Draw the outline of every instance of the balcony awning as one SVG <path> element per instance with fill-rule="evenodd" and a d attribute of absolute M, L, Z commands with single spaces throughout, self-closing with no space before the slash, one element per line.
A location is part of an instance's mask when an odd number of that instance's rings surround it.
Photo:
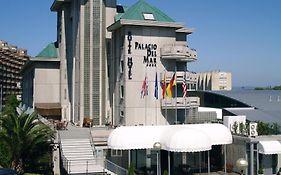
<path fill-rule="evenodd" d="M 108 147 L 112 149 L 128 150 L 131 149 L 152 149 L 155 142 L 160 142 L 162 149 L 169 151 L 176 152 L 198 152 L 203 151 L 210 150 L 212 145 L 228 144 L 232 143 L 232 137 L 230 132 L 224 125 L 218 124 L 191 124 L 189 125 L 177 125 L 155 126 L 138 126 L 120 127 L 114 130 L 110 135 L 108 139 Z"/>
<path fill-rule="evenodd" d="M 276 154 L 281 154 L 281 142 L 276 140 L 272 141 L 259 141 L 258 146 L 259 153 L 267 155 Z"/>

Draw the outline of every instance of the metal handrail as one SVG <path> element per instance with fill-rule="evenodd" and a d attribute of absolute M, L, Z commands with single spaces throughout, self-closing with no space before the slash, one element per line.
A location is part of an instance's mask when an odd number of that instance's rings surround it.
<path fill-rule="evenodd" d="M 128 170 L 110 161 L 106 159 L 105 162 L 105 169 L 106 169 L 116 174 L 121 175 L 126 175 L 128 174 Z"/>
<path fill-rule="evenodd" d="M 85 167 L 85 169 L 78 173 L 91 173 L 90 168 L 91 167 L 93 167 L 97 165 L 101 165 L 99 166 L 102 167 L 104 166 L 104 162 L 103 158 L 84 159 L 74 160 L 69 160 L 63 156 L 62 155 L 63 166 L 67 173 L 69 174 L 74 170 L 70 167 L 80 166 L 78 167 Z M 97 172 L 105 172 L 104 169 L 104 167 Z"/>
<path fill-rule="evenodd" d="M 90 137 L 89 135 L 90 139 L 90 143 L 92 148 L 93 154 L 94 155 L 96 155 L 95 152 L 96 154 L 96 150 L 94 144 L 93 138 L 91 132 L 91 126 L 89 129 Z"/>

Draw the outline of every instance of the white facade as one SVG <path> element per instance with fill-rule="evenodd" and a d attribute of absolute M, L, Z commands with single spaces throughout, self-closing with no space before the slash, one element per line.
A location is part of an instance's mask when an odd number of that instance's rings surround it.
<path fill-rule="evenodd" d="M 148 25 L 141 21 L 135 24 L 139 26 L 130 25 L 128 19 L 128 24 L 124 24 L 119 28 L 115 28 L 116 23 L 109 27 L 109 30 L 113 31 L 112 37 L 113 43 L 113 58 L 116 58 L 110 64 L 110 82 L 112 82 L 110 91 L 112 94 L 112 101 L 114 121 L 113 122 L 114 125 L 157 125 L 172 124 L 180 120 L 183 123 L 185 119 L 184 110 L 189 110 L 192 106 L 177 107 L 177 104 L 170 106 L 170 109 L 165 109 L 165 102 L 170 102 L 178 98 L 173 98 L 167 97 L 163 99 L 160 81 L 164 81 L 164 76 L 166 75 L 167 86 L 175 71 L 177 76 L 177 86 L 173 88 L 175 92 L 174 96 L 178 96 L 183 102 L 182 93 L 183 74 L 190 75 L 186 81 L 190 90 L 196 88 L 196 83 L 194 74 L 186 71 L 186 66 L 187 62 L 196 60 L 191 58 L 183 53 L 176 55 L 170 50 L 167 57 L 164 51 L 168 47 L 175 50 L 179 48 L 184 48 L 188 49 L 186 41 L 177 40 L 177 35 L 182 34 L 177 32 L 177 29 L 185 27 L 175 23 L 164 24 L 167 26 L 161 26 L 161 22 Z M 147 86 L 147 95 L 142 96 L 141 92 L 145 78 Z M 155 87 L 158 87 L 158 100 L 155 96 Z M 199 106 L 199 99 L 196 99 L 195 109 Z M 156 78 L 157 74 L 157 85 L 155 84 Z M 188 102 L 189 97 L 185 98 Z M 166 107 L 170 105 L 168 103 Z"/>
<path fill-rule="evenodd" d="M 55 0 L 51 8 L 52 11 L 56 11 L 58 14 L 58 37 L 59 51 L 61 59 L 61 94 L 66 94 L 66 97 L 62 97 L 61 100 L 63 118 L 67 120 L 82 124 L 84 118 L 92 118 L 94 125 L 104 125 L 107 114 L 106 106 L 108 106 L 107 91 L 108 87 L 107 76 L 107 58 L 109 53 L 107 53 L 107 46 L 110 46 L 110 33 L 106 32 L 106 27 L 113 22 L 116 9 L 115 8 L 116 4 L 115 0 L 98 1 L 92 0 L 81 0 L 61 1 Z"/>
<path fill-rule="evenodd" d="M 22 71 L 23 79 L 22 85 L 23 91 L 23 103 L 29 107 L 35 108 L 39 106 L 49 110 L 51 106 L 60 109 L 60 102 L 61 98 L 60 87 L 61 86 L 60 79 L 60 60 L 57 58 L 40 58 L 31 58 L 27 64 L 24 67 Z"/>

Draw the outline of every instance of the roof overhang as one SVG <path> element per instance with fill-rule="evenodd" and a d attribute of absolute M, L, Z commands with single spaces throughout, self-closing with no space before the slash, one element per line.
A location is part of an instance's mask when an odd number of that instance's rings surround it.
<path fill-rule="evenodd" d="M 259 153 L 267 155 L 277 154 L 281 154 L 281 141 L 274 140 L 272 141 L 259 141 L 258 146 Z"/>
<path fill-rule="evenodd" d="M 184 28 L 177 29 L 176 32 L 179 33 L 184 33 L 188 35 L 188 34 L 192 34 L 194 31 L 194 29 L 189 29 L 191 28 L 182 27 Z"/>
<path fill-rule="evenodd" d="M 180 29 L 180 28 L 184 28 L 184 25 L 179 23 L 173 22 L 164 22 L 148 20 L 132 20 L 120 19 L 108 27 L 107 30 L 111 32 L 121 27 L 122 26 L 126 25 L 135 26 L 143 26 L 160 27 L 164 27 Z"/>
<path fill-rule="evenodd" d="M 135 149 L 153 149 L 153 144 L 159 142 L 161 145 L 161 149 L 174 152 L 195 152 L 206 151 L 211 149 L 212 145 L 217 145 L 232 144 L 232 136 L 230 132 L 224 125 L 218 124 L 191 124 L 189 125 L 177 125 L 155 126 L 128 126 L 120 127 L 114 130 L 110 135 L 108 139 L 108 147 L 112 149 L 126 150 Z"/>
<path fill-rule="evenodd" d="M 59 103 L 35 103 L 35 108 L 37 112 L 41 115 L 45 117 L 54 116 L 59 116 L 60 119 L 61 115 L 61 104 Z"/>
<path fill-rule="evenodd" d="M 20 72 L 22 75 L 26 69 L 27 69 L 35 63 L 40 62 L 52 62 L 57 63 L 55 62 L 60 62 L 60 59 L 58 58 L 53 58 L 37 57 L 33 57 L 35 58 L 30 58 L 25 64 L 22 68 Z"/>
<path fill-rule="evenodd" d="M 53 11 L 58 11 L 58 10 L 63 3 L 66 2 L 71 2 L 71 0 L 54 0 L 53 5 L 52 3 L 50 10 L 51 8 L 51 11 L 55 12 Z"/>

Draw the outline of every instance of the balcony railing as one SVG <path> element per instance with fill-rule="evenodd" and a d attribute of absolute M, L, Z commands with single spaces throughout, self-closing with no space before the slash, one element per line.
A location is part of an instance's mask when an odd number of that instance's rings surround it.
<path fill-rule="evenodd" d="M 183 109 L 188 108 L 199 107 L 200 103 L 200 98 L 196 97 L 188 97 L 184 98 L 182 97 L 178 97 L 176 98 L 170 98 L 162 99 L 161 101 L 161 105 L 162 109 Z"/>
<path fill-rule="evenodd" d="M 189 62 L 196 61 L 197 59 L 197 53 L 195 49 L 192 49 L 188 47 L 187 46 L 182 44 L 183 45 L 177 44 L 171 44 L 169 45 L 164 45 L 161 49 L 161 58 L 164 59 L 175 59 L 179 61 L 184 61 Z"/>
<path fill-rule="evenodd" d="M 197 81 L 197 74 L 193 72 L 187 72 L 181 71 L 177 71 L 176 73 L 177 79 L 177 83 L 182 83 L 184 76 L 184 74 L 187 82 L 185 83 L 196 83 Z M 160 79 L 163 80 L 164 80 L 164 76 L 166 75 L 166 80 L 168 84 L 169 82 L 172 77 L 174 73 L 174 72 L 169 71 L 171 72 L 161 73 L 160 75 Z"/>

